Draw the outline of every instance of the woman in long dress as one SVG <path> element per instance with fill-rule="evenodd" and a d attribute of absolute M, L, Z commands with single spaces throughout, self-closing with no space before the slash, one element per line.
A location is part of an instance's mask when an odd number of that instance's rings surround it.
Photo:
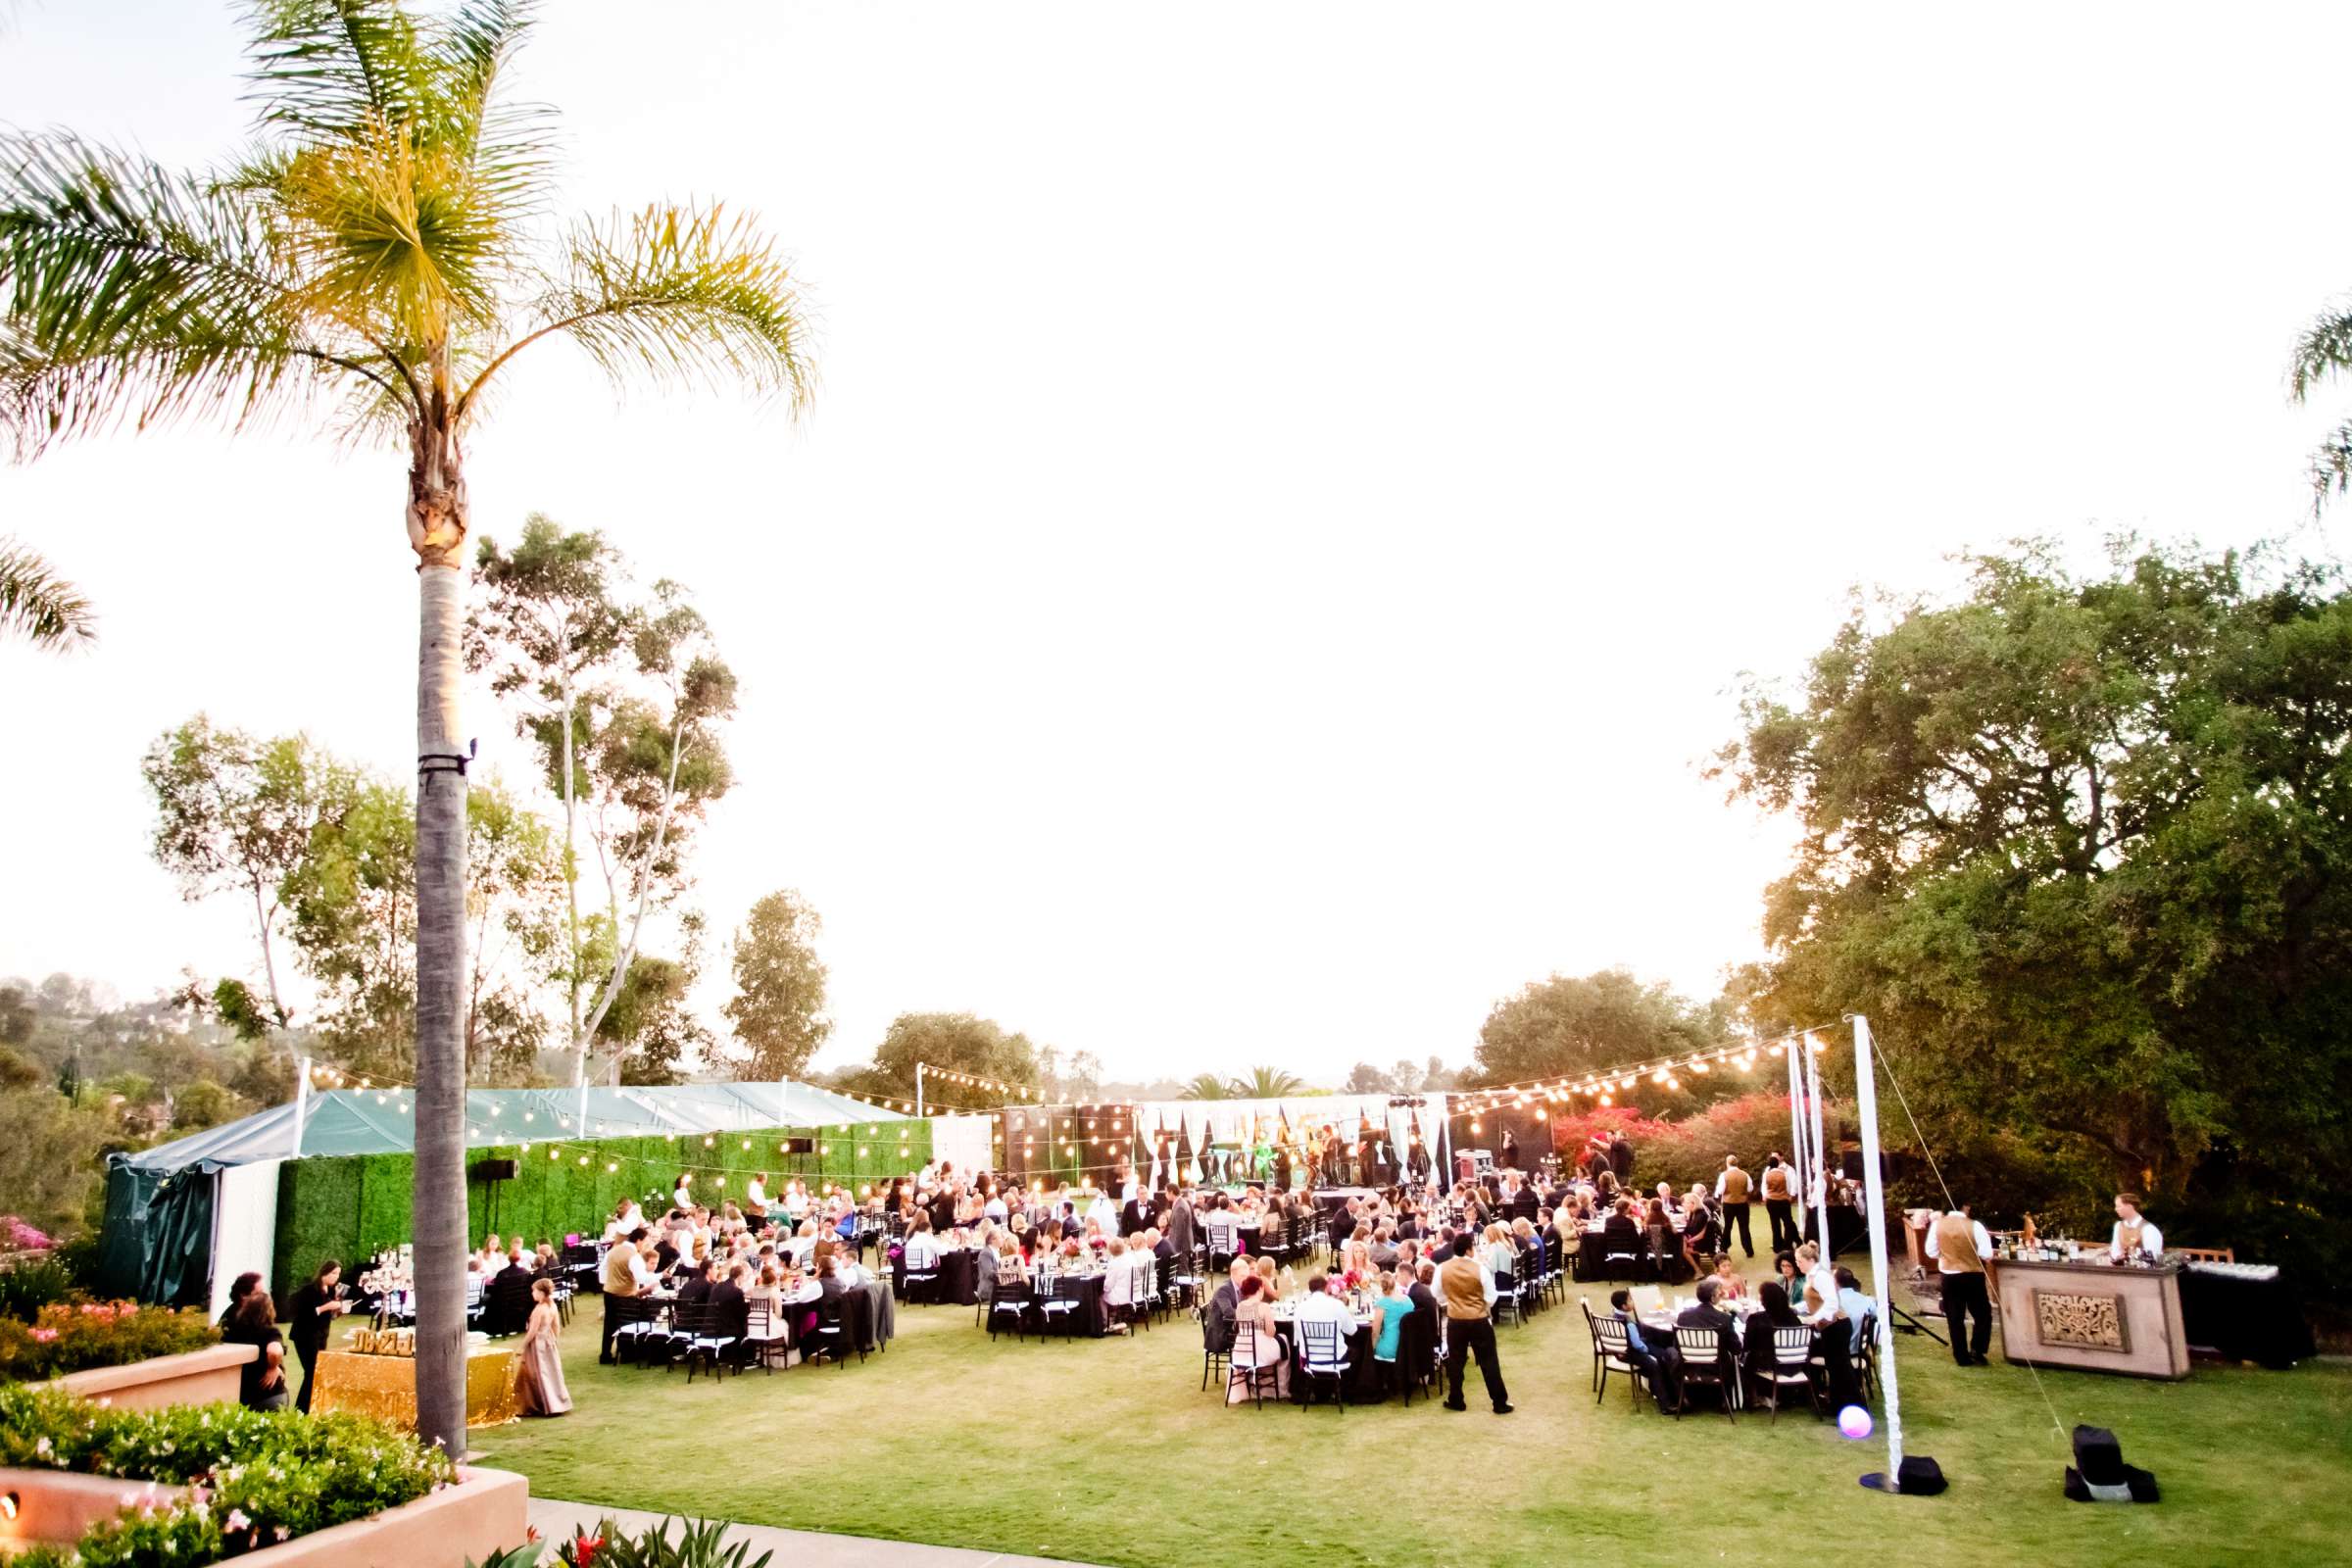
<path fill-rule="evenodd" d="M 533 1282 L 534 1306 L 530 1314 L 520 1348 L 519 1390 L 523 1408 L 526 1414 L 545 1416 L 563 1415 L 572 1408 L 556 1342 L 561 1332 L 561 1318 L 554 1301 L 554 1282 L 543 1278 Z"/>

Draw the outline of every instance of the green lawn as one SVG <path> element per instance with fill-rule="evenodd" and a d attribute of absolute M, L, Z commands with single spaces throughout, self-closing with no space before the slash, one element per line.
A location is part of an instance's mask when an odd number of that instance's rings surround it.
<path fill-rule="evenodd" d="M 565 1337 L 574 1414 L 474 1434 L 476 1459 L 528 1474 L 536 1495 L 1129 1566 L 1244 1562 L 1515 1565 L 1898 1560 L 1918 1568 L 2025 1561 L 2116 1565 L 2347 1562 L 2345 1507 L 2352 1502 L 2352 1368 L 2319 1364 L 2289 1373 L 2201 1367 L 2184 1385 L 2043 1372 L 2039 1383 L 2060 1419 L 2117 1430 L 2128 1460 L 2157 1473 L 2166 1498 L 2158 1507 L 2070 1505 L 2058 1492 L 2068 1446 L 2028 1371 L 2003 1365 L 1962 1372 L 1930 1341 L 1899 1339 L 1907 1450 L 1938 1458 L 1953 1486 L 1938 1499 L 1897 1498 L 1861 1491 L 1855 1477 L 1884 1463 L 1883 1442 L 1852 1443 L 1807 1416 L 1674 1419 L 1628 1405 L 1620 1378 L 1595 1405 L 1585 1330 L 1573 1300 L 1500 1336 L 1516 1414 L 1448 1413 L 1432 1406 L 1228 1409 L 1200 1390 L 1199 1332 L 1182 1318 L 1132 1341 L 991 1345 L 967 1308 L 903 1307 L 897 1344 L 868 1362 L 685 1384 L 683 1374 L 596 1365 L 598 1303 L 591 1298 Z"/>

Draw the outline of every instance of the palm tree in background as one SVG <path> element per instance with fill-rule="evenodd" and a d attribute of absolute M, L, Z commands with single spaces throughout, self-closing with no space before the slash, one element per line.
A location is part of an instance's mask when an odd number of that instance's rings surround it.
<path fill-rule="evenodd" d="M 788 268 L 757 226 L 718 208 L 656 204 L 631 214 L 552 223 L 551 111 L 505 101 L 502 76 L 531 24 L 531 0 L 466 0 L 431 17 L 412 17 L 399 0 L 251 0 L 249 60 L 260 145 L 236 164 L 187 173 L 68 132 L 0 133 L 0 424 L 22 461 L 72 438 L 200 417 L 237 428 L 329 412 L 352 441 L 396 443 L 409 457 L 403 517 L 419 588 L 417 718 L 416 1230 L 418 1432 L 458 1456 L 466 1447 L 462 1262 L 466 1247 L 463 1139 L 466 765 L 459 711 L 467 506 L 464 442 L 517 353 L 562 336 L 615 381 L 729 382 L 802 406 L 809 386 L 803 318 Z"/>
<path fill-rule="evenodd" d="M 2303 404 L 2321 384 L 2352 369 L 2352 303 L 2323 313 L 2309 326 L 2296 346 L 2289 368 L 2289 392 L 2294 403 Z M 2325 508 L 2330 497 L 2352 487 L 2352 418 L 2339 423 L 2312 455 L 2310 468 L 2315 513 Z"/>
<path fill-rule="evenodd" d="M 1190 1080 L 1181 1091 L 1179 1098 L 1194 1101 L 1214 1101 L 1230 1098 L 1230 1089 L 1227 1081 L 1209 1073 L 1202 1073 Z"/>
<path fill-rule="evenodd" d="M 1304 1081 L 1290 1073 L 1267 1065 L 1253 1067 L 1248 1076 L 1235 1078 L 1228 1084 L 1228 1097 L 1236 1099 L 1276 1099 L 1296 1095 L 1306 1087 Z"/>
<path fill-rule="evenodd" d="M 39 649 L 62 650 L 86 646 L 95 640 L 95 614 L 87 599 L 72 584 L 59 576 L 41 556 L 11 539 L 0 537 L 0 637 L 22 637 Z"/>

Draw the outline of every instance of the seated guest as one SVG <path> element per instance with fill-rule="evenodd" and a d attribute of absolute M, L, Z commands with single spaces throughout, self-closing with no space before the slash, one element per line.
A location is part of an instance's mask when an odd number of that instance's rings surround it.
<path fill-rule="evenodd" d="M 707 1262 L 692 1269 L 677 1293 L 679 1304 L 700 1304 L 710 1300 L 718 1275 L 718 1265 L 714 1262 Z"/>
<path fill-rule="evenodd" d="M 1488 1224 L 1484 1232 L 1479 1259 L 1491 1275 L 1514 1273 L 1516 1268 L 1516 1251 L 1511 1242 L 1509 1230 L 1500 1222 Z"/>
<path fill-rule="evenodd" d="M 1804 1327 L 1782 1281 L 1766 1281 L 1758 1290 L 1759 1309 L 1746 1322 L 1743 1360 L 1744 1371 L 1751 1386 L 1760 1387 L 1771 1382 L 1778 1368 L 1775 1341 L 1778 1329 Z"/>
<path fill-rule="evenodd" d="M 1343 1339 L 1352 1324 L 1352 1315 L 1346 1303 L 1332 1293 L 1333 1281 L 1320 1272 L 1310 1274 L 1305 1286 L 1305 1294 L 1298 1301 L 1296 1312 L 1297 1321 L 1332 1321 L 1340 1324 Z"/>
<path fill-rule="evenodd" d="M 1289 1351 L 1278 1330 L 1271 1297 L 1267 1293 L 1265 1279 L 1253 1273 L 1242 1281 L 1237 1311 L 1235 1352 L 1240 1353 L 1245 1348 L 1239 1332 L 1244 1326 L 1252 1329 L 1258 1384 L 1272 1383 L 1265 1396 L 1276 1398 L 1287 1398 L 1289 1390 Z M 1252 1397 L 1247 1378 L 1236 1381 L 1229 1390 L 1228 1402 L 1242 1402 Z"/>
<path fill-rule="evenodd" d="M 1672 1407 L 1674 1375 L 1679 1363 L 1679 1351 L 1671 1341 L 1651 1344 L 1631 1307 L 1630 1291 L 1621 1287 L 1612 1292 L 1609 1298 L 1613 1316 L 1626 1325 L 1629 1362 L 1642 1371 L 1662 1411 Z"/>
<path fill-rule="evenodd" d="M 230 1286 L 228 1302 L 217 1320 L 217 1327 L 227 1328 L 240 1303 L 260 1286 L 262 1277 L 258 1272 L 248 1271 L 236 1276 Z"/>
<path fill-rule="evenodd" d="M 733 1339 L 741 1346 L 748 1324 L 749 1298 L 746 1288 L 752 1282 L 747 1264 L 736 1262 L 724 1274 L 711 1282 L 707 1298 L 710 1312 L 709 1333 Z M 714 1262 L 710 1268 L 716 1270 L 719 1266 Z"/>
<path fill-rule="evenodd" d="M 1282 1295 L 1278 1273 L 1273 1259 L 1269 1256 L 1260 1255 L 1253 1260 L 1252 1267 L 1255 1275 L 1262 1283 L 1267 1302 L 1271 1304 L 1279 1300 Z"/>
<path fill-rule="evenodd" d="M 489 1284 L 485 1297 L 484 1329 L 493 1336 L 507 1336 L 521 1333 L 526 1327 L 535 1301 L 531 1288 L 537 1274 L 516 1241 L 514 1245 L 505 1265 Z"/>
<path fill-rule="evenodd" d="M 1233 1341 L 1243 1282 L 1255 1276 L 1249 1260 L 1236 1257 L 1229 1266 L 1227 1280 L 1212 1294 L 1204 1310 L 1204 1346 L 1219 1352 L 1230 1349 Z"/>
<path fill-rule="evenodd" d="M 1631 1200 L 1620 1199 L 1612 1205 L 1602 1231 L 1605 1250 L 1612 1253 L 1625 1253 L 1640 1257 L 1644 1250 L 1644 1239 L 1635 1218 Z"/>
<path fill-rule="evenodd" d="M 915 1214 L 904 1248 L 905 1264 L 908 1271 L 930 1272 L 938 1268 L 941 1256 L 941 1249 L 928 1212 L 918 1210 Z"/>
<path fill-rule="evenodd" d="M 1385 1390 L 1401 1392 L 1403 1385 L 1397 1371 L 1404 1325 L 1415 1309 L 1409 1288 L 1409 1275 L 1399 1272 L 1390 1272 L 1379 1276 L 1380 1295 L 1375 1304 L 1377 1328 L 1373 1348 L 1374 1359 L 1381 1367 Z"/>
<path fill-rule="evenodd" d="M 1642 1228 L 1651 1257 L 1663 1267 L 1671 1256 L 1679 1256 L 1681 1251 L 1679 1238 L 1672 1228 L 1664 1202 L 1655 1197 L 1645 1202 L 1642 1217 Z"/>
<path fill-rule="evenodd" d="M 1740 1350 L 1740 1341 L 1733 1317 L 1717 1305 L 1720 1288 L 1717 1280 L 1712 1277 L 1699 1281 L 1695 1288 L 1696 1303 L 1682 1312 L 1675 1321 L 1678 1328 L 1696 1328 L 1713 1330 L 1717 1339 L 1719 1364 L 1728 1379 L 1737 1375 Z"/>
<path fill-rule="evenodd" d="M 1718 1288 L 1718 1301 L 1728 1303 L 1744 1299 L 1746 1295 L 1744 1281 L 1732 1257 L 1726 1254 L 1718 1256 L 1712 1277 Z"/>
<path fill-rule="evenodd" d="M 1782 1286 L 1785 1297 L 1793 1310 L 1801 1303 L 1804 1279 L 1791 1252 L 1783 1251 L 1776 1254 L 1774 1264 L 1775 1280 Z"/>
<path fill-rule="evenodd" d="M 268 1289 L 256 1288 L 239 1303 L 222 1335 L 223 1343 L 258 1347 L 259 1356 L 242 1364 L 240 1375 L 240 1399 L 249 1408 L 265 1410 L 284 1409 L 289 1403 L 290 1394 L 283 1371 L 285 1344 L 276 1323 L 273 1300 Z"/>
<path fill-rule="evenodd" d="M 1136 1304 L 1136 1275 L 1130 1263 L 1125 1239 L 1113 1237 L 1108 1241 L 1103 1298 L 1111 1333 L 1129 1333 Z"/>
<path fill-rule="evenodd" d="M 762 1262 L 743 1290 L 747 1306 L 763 1305 L 773 1312 L 780 1310 L 783 1300 L 782 1280 L 772 1262 Z"/>
<path fill-rule="evenodd" d="M 1372 1242 L 1367 1250 L 1368 1259 L 1373 1267 L 1384 1270 L 1393 1269 L 1399 1254 L 1394 1226 L 1384 1223 L 1375 1230 Z"/>

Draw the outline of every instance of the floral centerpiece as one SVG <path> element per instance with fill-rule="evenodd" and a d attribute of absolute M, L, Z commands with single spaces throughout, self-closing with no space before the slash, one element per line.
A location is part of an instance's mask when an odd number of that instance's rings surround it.
<path fill-rule="evenodd" d="M 93 1368 L 111 1367 L 201 1349 L 220 1342 L 220 1332 L 201 1309 L 173 1310 L 142 1307 L 130 1301 L 95 1302 L 56 1302 L 39 1308 L 31 1323 L 0 1316 L 0 1382 L 34 1382 Z"/>

